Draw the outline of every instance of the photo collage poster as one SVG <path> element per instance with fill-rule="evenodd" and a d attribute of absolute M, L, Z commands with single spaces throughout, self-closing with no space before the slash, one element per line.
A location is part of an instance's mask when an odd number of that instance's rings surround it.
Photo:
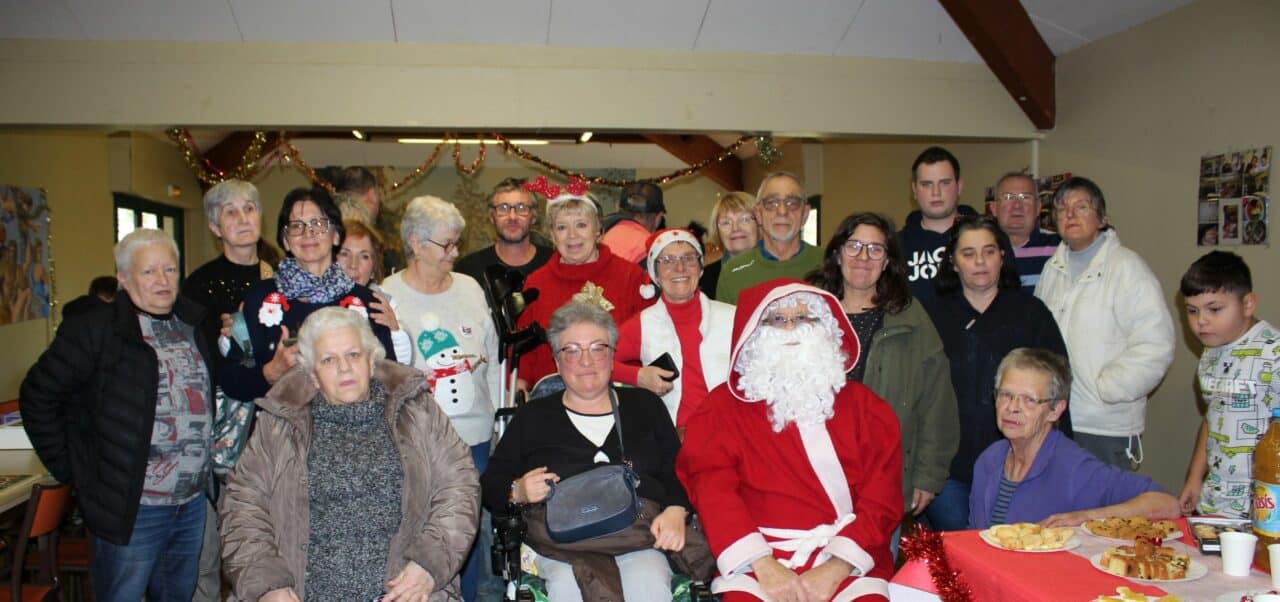
<path fill-rule="evenodd" d="M 44 190 L 4 185 L 0 184 L 0 260 L 0 325 L 35 319 L 48 318 L 50 314 L 51 280 L 49 238 L 49 213 Z"/>
<path fill-rule="evenodd" d="M 1267 147 L 1203 156 L 1200 162 L 1199 190 L 1198 195 L 1197 246 L 1234 245 L 1269 245 L 1269 179 L 1271 168 L 1272 146 Z"/>

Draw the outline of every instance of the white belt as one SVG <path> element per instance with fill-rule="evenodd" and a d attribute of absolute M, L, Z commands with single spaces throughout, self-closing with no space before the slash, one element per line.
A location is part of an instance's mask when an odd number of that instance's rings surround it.
<path fill-rule="evenodd" d="M 856 515 L 851 512 L 842 516 L 832 524 L 820 525 L 807 530 L 762 527 L 757 530 L 762 534 L 777 541 L 769 541 L 771 548 L 792 553 L 790 558 L 780 563 L 790 569 L 805 566 L 815 551 L 826 546 L 840 531 L 854 522 Z M 832 555 L 821 551 L 815 562 L 815 566 L 826 561 Z"/>

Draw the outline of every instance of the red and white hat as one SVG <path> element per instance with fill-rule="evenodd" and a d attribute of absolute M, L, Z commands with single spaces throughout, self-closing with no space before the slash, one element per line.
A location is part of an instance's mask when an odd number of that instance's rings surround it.
<path fill-rule="evenodd" d="M 651 280 L 657 282 L 655 261 L 665 247 L 677 242 L 685 242 L 691 244 L 701 259 L 705 255 L 698 239 L 688 229 L 670 228 L 657 231 L 651 234 L 645 243 L 648 250 L 646 267 Z"/>

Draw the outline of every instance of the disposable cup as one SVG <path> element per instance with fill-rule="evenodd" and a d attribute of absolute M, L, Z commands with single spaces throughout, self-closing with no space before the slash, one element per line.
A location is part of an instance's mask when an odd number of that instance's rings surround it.
<path fill-rule="evenodd" d="M 1280 543 L 1272 543 L 1267 546 L 1270 561 L 1271 571 L 1271 583 L 1273 589 L 1280 590 Z M 1280 602 L 1279 596 L 1275 602 Z"/>
<path fill-rule="evenodd" d="M 1254 602 L 1280 602 L 1280 595 L 1272 594 L 1254 594 L 1250 599 Z"/>
<path fill-rule="evenodd" d="M 1243 577 L 1250 575 L 1257 540 L 1257 536 L 1251 533 L 1231 532 L 1220 533 L 1221 549 L 1223 564 L 1223 571 L 1226 575 Z"/>

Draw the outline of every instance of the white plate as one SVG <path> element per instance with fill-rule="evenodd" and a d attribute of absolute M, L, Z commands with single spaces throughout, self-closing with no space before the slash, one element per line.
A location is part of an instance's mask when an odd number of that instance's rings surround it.
<path fill-rule="evenodd" d="M 1051 553 L 1069 550 L 1079 547 L 1081 542 L 1079 537 L 1074 536 L 1065 543 L 1063 547 L 1051 549 L 1037 550 L 1023 550 L 1011 549 L 1001 546 L 995 538 L 990 533 L 992 529 L 990 528 L 979 533 L 981 539 L 989 545 L 1002 550 L 1017 552 L 1036 553 Z"/>
<path fill-rule="evenodd" d="M 1251 595 L 1264 594 L 1275 590 L 1260 590 L 1252 589 L 1250 590 L 1239 590 L 1232 592 L 1222 594 L 1215 598 L 1215 602 L 1239 602 L 1241 598 L 1247 595 Z"/>
<path fill-rule="evenodd" d="M 1106 541 L 1117 542 L 1128 544 L 1133 544 L 1133 539 L 1116 538 L 1095 534 L 1088 526 L 1088 521 L 1080 525 L 1081 530 L 1092 536 Z M 1180 539 L 1184 534 L 1180 530 L 1176 530 L 1169 535 L 1162 538 L 1163 541 L 1170 541 Z"/>
<path fill-rule="evenodd" d="M 1156 584 L 1161 583 L 1173 583 L 1191 581 L 1205 577 L 1208 573 L 1208 569 L 1205 565 L 1192 559 L 1188 568 L 1186 577 L 1179 579 L 1168 579 L 1164 580 L 1154 579 L 1146 579 L 1117 575 L 1106 570 L 1101 563 L 1102 554 L 1100 553 L 1090 557 L 1091 564 L 1096 569 L 1105 573 L 1130 580 L 1135 582 Z"/>

